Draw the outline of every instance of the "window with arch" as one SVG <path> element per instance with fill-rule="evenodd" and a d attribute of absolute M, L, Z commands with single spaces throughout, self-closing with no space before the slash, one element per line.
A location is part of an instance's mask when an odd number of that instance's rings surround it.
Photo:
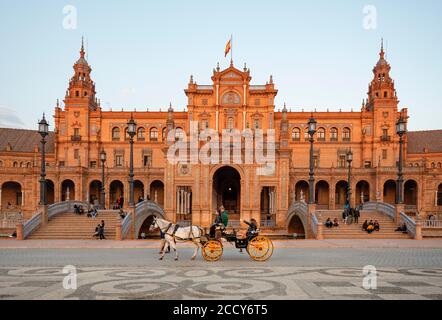
<path fill-rule="evenodd" d="M 27 162 L 26 166 L 27 168 L 31 168 L 32 167 L 32 163 L 31 162 Z"/>
<path fill-rule="evenodd" d="M 325 141 L 325 129 L 323 128 L 319 128 L 317 132 L 317 140 L 319 141 L 323 141 L 321 142 Z"/>
<path fill-rule="evenodd" d="M 178 127 L 175 130 L 175 139 L 178 140 L 183 140 L 184 142 L 184 135 L 185 137 L 184 130 L 182 128 Z"/>
<path fill-rule="evenodd" d="M 149 139 L 154 142 L 158 141 L 158 129 L 155 127 L 154 127 L 150 129 Z"/>
<path fill-rule="evenodd" d="M 351 139 L 351 133 L 350 129 L 346 127 L 346 128 L 343 129 L 342 136 L 342 140 L 346 142 L 349 142 Z"/>
<path fill-rule="evenodd" d="M 233 117 L 229 117 L 227 120 L 227 129 L 233 129 L 234 127 L 234 119 Z"/>
<path fill-rule="evenodd" d="M 300 129 L 298 128 L 293 128 L 292 131 L 292 141 L 300 141 Z"/>
<path fill-rule="evenodd" d="M 137 132 L 137 140 L 140 141 L 145 141 L 145 129 L 142 127 L 140 127 Z"/>
<path fill-rule="evenodd" d="M 162 141 L 166 141 L 167 139 L 167 127 L 164 127 L 162 130 Z"/>
<path fill-rule="evenodd" d="M 419 167 L 419 163 L 415 163 L 415 167 Z"/>
<path fill-rule="evenodd" d="M 437 168 L 441 169 L 439 168 L 442 168 L 442 163 L 440 162 L 438 162 L 437 167 Z"/>
<path fill-rule="evenodd" d="M 16 168 L 18 168 L 19 165 L 17 161 L 14 161 L 13 163 L 13 167 Z"/>
<path fill-rule="evenodd" d="M 338 129 L 334 127 L 332 129 L 331 127 L 330 134 L 330 141 L 338 141 Z"/>
<path fill-rule="evenodd" d="M 20 168 L 23 168 L 24 167 L 24 163 L 22 162 L 20 162 Z"/>
<path fill-rule="evenodd" d="M 306 128 L 304 132 L 304 137 L 305 141 L 309 141 L 310 137 L 308 130 L 308 128 Z"/>
<path fill-rule="evenodd" d="M 0 167 L 3 167 L 3 162 L 4 161 L 0 160 Z"/>
<path fill-rule="evenodd" d="M 120 141 L 120 128 L 116 127 L 115 126 L 112 130 L 112 140 L 115 141 Z"/>
<path fill-rule="evenodd" d="M 434 168 L 432 169 L 436 168 L 436 163 L 432 162 L 434 163 L 431 163 L 431 168 Z"/>

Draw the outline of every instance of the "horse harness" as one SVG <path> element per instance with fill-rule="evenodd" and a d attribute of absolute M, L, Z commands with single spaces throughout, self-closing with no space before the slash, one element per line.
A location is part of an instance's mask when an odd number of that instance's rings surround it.
<path fill-rule="evenodd" d="M 175 235 L 177 231 L 180 227 L 179 224 L 177 224 L 169 223 L 169 224 L 164 231 L 160 229 L 165 235 L 168 235 L 174 238 L 174 239 L 176 238 L 183 241 L 187 239 L 180 238 L 175 236 Z M 191 225 L 190 227 L 188 240 L 189 239 L 198 239 L 202 237 L 195 237 L 193 233 L 193 226 Z M 172 234 L 169 233 L 169 231 L 172 226 L 174 226 Z"/>

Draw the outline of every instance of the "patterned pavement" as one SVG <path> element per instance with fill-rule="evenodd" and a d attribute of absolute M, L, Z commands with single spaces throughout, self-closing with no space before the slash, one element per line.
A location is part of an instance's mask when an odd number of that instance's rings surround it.
<path fill-rule="evenodd" d="M 77 290 L 65 290 L 62 285 L 65 275 L 60 268 L 37 268 L 15 267 L 15 268 L 0 268 L 0 299 L 168 299 L 208 299 L 212 300 L 233 299 L 262 299 L 266 300 L 277 299 L 375 299 L 399 300 L 414 299 L 442 299 L 442 269 L 414 268 L 395 269 L 385 268 L 377 270 L 377 289 L 364 289 L 362 269 L 356 268 L 296 268 L 284 267 L 226 268 L 212 267 L 204 269 L 190 268 L 82 268 L 77 268 Z"/>
<path fill-rule="evenodd" d="M 124 248 L 116 249 L 91 248 L 49 249 L 0 249 L 0 299 L 189 299 L 193 300 L 204 299 L 216 300 L 231 299 L 300 299 L 385 299 L 390 300 L 423 299 L 442 300 L 442 249 L 416 248 L 285 248 L 279 247 L 269 262 L 259 263 L 250 260 L 247 254 L 239 254 L 234 248 L 227 248 L 221 261 L 214 263 L 204 262 L 200 256 L 197 261 L 189 261 L 192 251 L 188 248 L 180 248 L 180 260 L 176 263 L 169 254 L 164 261 L 159 261 L 157 249 Z M 75 265 L 77 290 L 62 288 L 67 276 L 62 269 L 67 265 Z M 368 265 L 376 266 L 376 288 L 365 289 L 363 268 Z"/>

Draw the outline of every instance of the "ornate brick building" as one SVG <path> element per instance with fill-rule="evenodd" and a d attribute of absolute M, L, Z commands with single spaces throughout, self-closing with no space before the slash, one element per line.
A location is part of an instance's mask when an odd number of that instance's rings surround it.
<path fill-rule="evenodd" d="M 274 99 L 278 92 L 271 76 L 265 85 L 251 85 L 251 72 L 245 65 L 241 71 L 232 65 L 223 71 L 218 65 L 213 71 L 212 84 L 200 85 L 191 78 L 185 91 L 188 101 L 187 112 L 176 112 L 171 107 L 165 112 L 147 112 L 103 111 L 97 98 L 89 64 L 82 47 L 66 92 L 63 108 L 57 101 L 54 116 L 54 130 L 49 136 L 47 146 L 48 203 L 71 199 L 100 202 L 101 178 L 100 150 L 106 151 L 105 176 L 106 208 L 112 208 L 119 196 L 129 200 L 128 168 L 129 164 L 129 147 L 126 122 L 133 116 L 137 124 L 134 149 L 135 183 L 135 199 L 149 197 L 160 204 L 169 218 L 175 221 L 189 220 L 198 225 L 210 225 L 214 208 L 222 203 L 230 212 L 232 220 L 255 218 L 263 223 L 291 229 L 287 214 L 291 201 L 309 198 L 308 175 L 310 145 L 306 131 L 311 112 L 275 110 Z M 318 124 L 314 147 L 315 179 L 315 201 L 320 209 L 338 209 L 344 205 L 347 187 L 346 153 L 350 148 L 354 155 L 351 180 L 351 204 L 376 200 L 395 203 L 399 138 L 394 127 L 401 114 L 408 121 L 407 108 L 399 109 L 399 102 L 382 47 L 368 90 L 368 98 L 364 100 L 359 112 L 313 112 Z M 192 121 L 198 121 L 199 131 L 209 128 L 216 130 L 275 130 L 276 146 L 276 165 L 269 175 L 256 175 L 258 164 L 208 164 L 170 163 L 165 159 L 170 144 L 166 140 L 167 133 L 174 132 L 178 141 L 188 135 Z M 22 212 L 26 220 L 35 212 L 39 199 L 39 136 L 36 131 L 9 129 L 0 129 L 0 165 L 1 211 L 4 216 L 10 213 Z M 407 132 L 404 145 L 404 198 L 407 212 L 411 213 L 442 213 L 442 130 L 436 131 Z"/>

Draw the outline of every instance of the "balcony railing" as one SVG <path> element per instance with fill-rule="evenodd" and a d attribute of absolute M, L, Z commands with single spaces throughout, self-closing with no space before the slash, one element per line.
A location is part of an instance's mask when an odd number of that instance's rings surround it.
<path fill-rule="evenodd" d="M 74 142 L 81 142 L 82 138 L 80 135 L 72 135 L 71 137 L 71 141 Z"/>
<path fill-rule="evenodd" d="M 380 139 L 381 141 L 386 142 L 390 142 L 391 140 L 391 136 L 381 136 Z"/>

